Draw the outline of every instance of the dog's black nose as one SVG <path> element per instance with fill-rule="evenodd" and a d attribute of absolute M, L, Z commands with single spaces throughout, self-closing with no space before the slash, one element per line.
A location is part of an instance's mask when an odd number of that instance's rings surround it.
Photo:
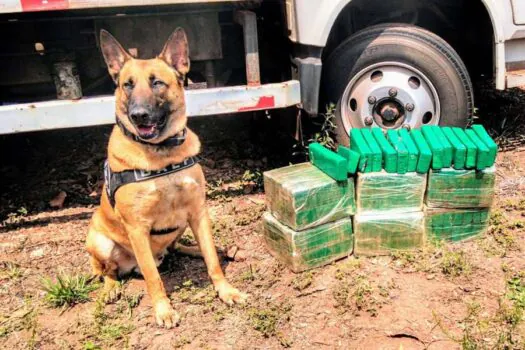
<path fill-rule="evenodd" d="M 135 122 L 139 124 L 146 124 L 150 122 L 150 115 L 147 109 L 143 108 L 134 108 L 134 109 L 130 111 L 130 116 L 133 120 Z"/>

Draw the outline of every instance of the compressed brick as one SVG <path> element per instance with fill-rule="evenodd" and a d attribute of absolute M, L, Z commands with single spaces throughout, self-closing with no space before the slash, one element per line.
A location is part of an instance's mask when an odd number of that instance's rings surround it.
<path fill-rule="evenodd" d="M 452 146 L 453 154 L 453 165 L 454 169 L 465 169 L 465 164 L 467 152 L 467 149 L 463 143 L 459 139 L 454 132 L 450 127 L 443 127 L 442 130 L 445 135 Z"/>
<path fill-rule="evenodd" d="M 410 135 L 408 131 L 404 128 L 399 130 L 399 134 L 407 150 L 408 154 L 408 161 L 407 172 L 415 172 L 417 167 L 418 157 L 419 159 L 419 153 L 418 149 Z"/>
<path fill-rule="evenodd" d="M 419 152 L 419 156 L 417 165 L 416 170 L 419 173 L 427 173 L 430 167 L 432 159 L 432 154 L 431 150 L 424 137 L 421 131 L 417 129 L 413 129 L 410 133 L 413 140 L 417 147 Z"/>
<path fill-rule="evenodd" d="M 371 152 L 371 163 L 372 171 L 375 172 L 381 171 L 382 167 L 382 154 L 381 149 L 378 144 L 371 132 L 370 129 L 365 128 L 360 130 Z"/>
<path fill-rule="evenodd" d="M 357 171 L 357 169 L 360 157 L 359 153 L 353 151 L 346 147 L 339 145 L 337 151 L 337 153 L 347 159 L 347 167 L 346 169 L 349 174 L 355 174 Z"/>
<path fill-rule="evenodd" d="M 441 144 L 443 148 L 443 167 L 451 167 L 453 158 L 453 149 L 451 144 L 439 126 L 433 125 L 434 126 L 430 126 Z"/>
<path fill-rule="evenodd" d="M 397 251 L 406 251 L 416 249 L 422 247 L 424 243 L 424 216 L 422 212 L 413 212 L 409 213 L 401 213 L 381 215 L 356 215 L 354 218 L 354 233 L 355 237 L 354 250 L 356 256 L 366 255 L 364 256 L 387 255 Z"/>
<path fill-rule="evenodd" d="M 353 239 L 352 222 L 350 218 L 346 218 L 333 222 L 321 225 L 302 231 L 295 231 L 282 224 L 268 212 L 263 215 L 264 239 L 267 247 L 271 254 L 288 266 L 293 272 L 298 272 L 325 265 L 335 260 L 351 255 L 353 248 Z"/>
<path fill-rule="evenodd" d="M 405 174 L 408 170 L 408 152 L 405 145 L 402 140 L 397 130 L 391 129 L 387 131 L 387 137 L 390 142 L 394 148 L 397 152 L 398 156 L 397 169 L 398 174 Z"/>
<path fill-rule="evenodd" d="M 368 172 L 372 171 L 371 160 L 372 153 L 367 143 L 362 134 L 360 129 L 352 128 L 350 132 L 350 149 L 360 154 L 360 158 L 358 167 L 358 171 L 363 172 Z"/>
<path fill-rule="evenodd" d="M 421 129 L 426 141 L 429 146 L 432 153 L 432 157 L 431 168 L 436 170 L 444 167 L 443 152 L 443 147 L 439 139 L 435 134 L 433 130 L 430 126 L 423 126 Z"/>
<path fill-rule="evenodd" d="M 454 133 L 466 148 L 466 152 L 465 169 L 471 169 L 476 167 L 477 151 L 476 145 L 472 142 L 465 132 L 465 130 L 457 127 L 452 128 Z"/>
<path fill-rule="evenodd" d="M 429 209 L 425 210 L 425 229 L 428 240 L 434 242 L 442 240 L 453 241 L 459 241 L 478 236 L 486 232 L 489 222 L 489 208 L 485 209 Z"/>
<path fill-rule="evenodd" d="M 485 208 L 490 207 L 493 201 L 495 190 L 495 166 L 482 170 L 483 171 L 471 170 L 457 170 L 450 168 L 444 168 L 440 170 L 431 170 L 428 176 L 428 181 L 425 204 L 430 208 Z"/>
<path fill-rule="evenodd" d="M 311 143 L 309 146 L 309 151 L 310 161 L 317 167 L 324 172 L 329 176 L 338 181 L 345 181 L 347 178 L 347 166 L 348 162 L 347 159 L 336 153 L 330 150 L 318 143 Z"/>
<path fill-rule="evenodd" d="M 413 172 L 404 174 L 387 173 L 383 171 L 382 172 L 366 173 L 359 173 L 357 177 L 356 192 L 356 205 L 358 214 L 384 214 L 400 212 L 406 212 L 421 211 L 423 208 L 423 203 L 426 187 L 426 174 L 420 174 Z"/>
<path fill-rule="evenodd" d="M 378 144 L 381 150 L 382 154 L 384 170 L 389 173 L 393 173 L 397 172 L 397 153 L 396 151 L 386 138 L 381 128 L 374 127 L 376 128 L 372 128 L 372 133 Z"/>
<path fill-rule="evenodd" d="M 483 142 L 487 147 L 489 151 L 490 162 L 486 165 L 488 166 L 492 166 L 495 162 L 498 148 L 497 145 L 494 141 L 490 136 L 482 125 L 477 124 L 472 126 L 472 129 Z"/>
<path fill-rule="evenodd" d="M 477 149 L 476 169 L 480 170 L 486 168 L 491 162 L 488 148 L 472 129 L 468 129 L 464 131 L 469 138 L 475 145 Z"/>
<path fill-rule="evenodd" d="M 350 178 L 343 182 L 337 182 L 316 167 L 309 163 L 302 163 L 268 171 L 264 173 L 264 186 L 269 209 L 276 218 L 286 225 L 295 230 L 300 230 L 346 217 L 355 213 L 355 192 L 354 179 Z"/>

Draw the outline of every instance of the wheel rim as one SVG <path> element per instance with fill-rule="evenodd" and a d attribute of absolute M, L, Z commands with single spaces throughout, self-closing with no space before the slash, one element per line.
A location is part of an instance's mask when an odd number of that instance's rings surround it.
<path fill-rule="evenodd" d="M 348 133 L 352 127 L 368 127 L 377 126 L 387 129 L 393 129 L 404 127 L 409 129 L 418 128 L 424 125 L 439 125 L 440 113 L 440 104 L 437 92 L 430 80 L 420 71 L 408 65 L 397 62 L 381 62 L 368 67 L 357 73 L 351 80 L 346 87 L 341 100 L 341 113 L 343 125 Z"/>

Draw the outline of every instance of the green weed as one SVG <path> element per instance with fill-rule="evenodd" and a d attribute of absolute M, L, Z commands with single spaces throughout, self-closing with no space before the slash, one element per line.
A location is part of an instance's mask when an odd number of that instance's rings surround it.
<path fill-rule="evenodd" d="M 260 309 L 253 307 L 248 310 L 248 317 L 251 324 L 253 328 L 261 333 L 266 337 L 275 336 L 278 328 L 282 323 L 289 320 L 289 313 L 291 309 L 291 305 L 286 304 L 278 306 L 279 305 L 269 305 L 262 309 Z"/>
<path fill-rule="evenodd" d="M 85 275 L 72 275 L 61 274 L 56 277 L 56 281 L 52 281 L 49 277 L 42 280 L 42 289 L 46 292 L 45 297 L 45 301 L 53 307 L 72 306 L 79 303 L 83 303 L 90 300 L 89 294 L 100 286 L 98 283 L 93 283 L 89 277 Z"/>
<path fill-rule="evenodd" d="M 444 252 L 440 265 L 442 273 L 449 276 L 456 277 L 463 275 L 469 275 L 472 270 L 472 266 L 468 260 L 467 257 L 463 251 L 458 251 L 456 252 L 448 250 Z"/>
<path fill-rule="evenodd" d="M 295 277 L 292 281 L 292 285 L 295 290 L 301 291 L 307 288 L 312 284 L 313 280 L 313 273 L 309 271 L 309 272 L 302 273 L 295 276 Z"/>

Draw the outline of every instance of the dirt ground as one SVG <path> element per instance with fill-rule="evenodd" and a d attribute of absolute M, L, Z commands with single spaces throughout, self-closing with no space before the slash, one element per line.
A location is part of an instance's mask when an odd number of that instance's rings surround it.
<path fill-rule="evenodd" d="M 498 156 L 497 200 L 492 213 L 492 225 L 485 236 L 466 242 L 426 247 L 420 251 L 375 258 L 350 258 L 301 274 L 294 274 L 268 254 L 263 244 L 260 218 L 265 209 L 265 198 L 261 188 L 261 171 L 287 164 L 290 141 L 276 136 L 275 128 L 266 122 L 252 122 L 250 115 L 192 121 L 191 125 L 204 141 L 203 163 L 208 182 L 208 203 L 213 221 L 217 246 L 227 248 L 234 246 L 239 250 L 233 259 L 222 259 L 226 275 L 235 286 L 250 294 L 248 305 L 228 307 L 215 297 L 202 260 L 173 254 L 161 265 L 162 277 L 174 306 L 182 316 L 180 326 L 172 330 L 158 329 L 154 323 L 150 299 L 144 292 L 145 282 L 137 275 L 123 281 L 123 295 L 116 304 L 106 305 L 97 300 L 98 289 L 89 293 L 90 299 L 72 306 L 52 307 L 46 297 L 44 278 L 55 280 L 59 275 L 78 276 L 89 274 L 88 257 L 83 245 L 89 221 L 100 197 L 101 169 L 110 127 L 28 134 L 1 138 L 0 189 L 0 347 L 6 349 L 268 349 L 288 347 L 295 349 L 525 349 L 525 328 L 523 318 L 525 303 L 525 145 L 523 137 L 525 94 L 518 90 L 502 93 L 483 86 L 477 96 L 480 120 L 489 126 L 505 149 Z M 62 208 L 51 208 L 49 203 L 62 191 L 67 195 Z M 94 281 L 89 284 L 94 289 L 100 286 Z"/>

